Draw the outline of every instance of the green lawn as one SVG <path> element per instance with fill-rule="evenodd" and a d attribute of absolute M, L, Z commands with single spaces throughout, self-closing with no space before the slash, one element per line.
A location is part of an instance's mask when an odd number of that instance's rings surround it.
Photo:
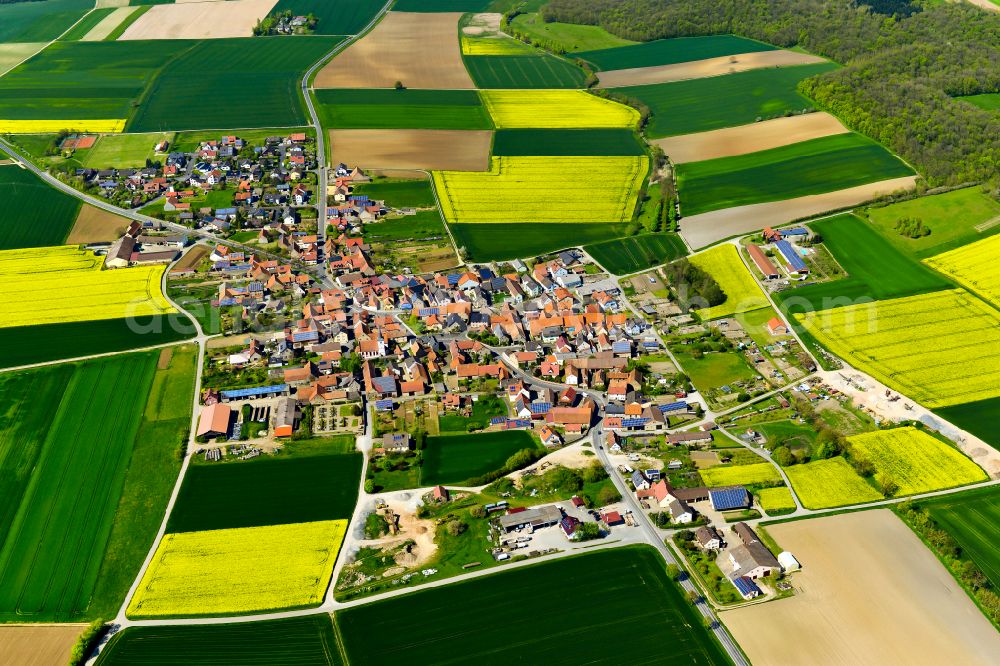
<path fill-rule="evenodd" d="M 465 63 L 471 77 L 479 88 L 492 89 L 547 89 L 584 88 L 585 78 L 584 71 L 572 63 L 552 55 L 545 54 L 534 56 L 508 56 L 504 55 L 464 56 Z"/>
<path fill-rule="evenodd" d="M 367 195 L 374 200 L 384 200 L 388 206 L 399 208 L 405 207 L 428 208 L 436 206 L 431 184 L 429 180 L 386 178 L 376 178 L 370 183 L 363 183 L 355 186 L 352 193 L 356 195 Z"/>
<path fill-rule="evenodd" d="M 444 484 L 463 485 L 467 482 L 502 468 L 507 459 L 523 449 L 541 449 L 540 443 L 527 431 L 510 431 L 428 437 L 420 475 L 421 486 Z"/>
<path fill-rule="evenodd" d="M 706 391 L 730 384 L 736 381 L 749 379 L 755 377 L 756 373 L 748 366 L 744 358 L 736 352 L 725 352 L 705 353 L 700 359 L 696 359 L 682 347 L 670 347 L 672 351 L 683 367 L 684 372 L 688 375 L 694 385 L 701 391 Z"/>
<path fill-rule="evenodd" d="M 349 518 L 352 514 L 357 497 L 362 461 L 361 455 L 356 453 L 286 458 L 261 457 L 229 464 L 195 464 L 190 466 L 167 525 L 168 532 L 182 532 L 262 526 Z"/>
<path fill-rule="evenodd" d="M 267 666 L 274 664 L 295 664 L 299 666 L 338 666 L 345 664 L 333 628 L 330 615 L 320 613 L 297 618 L 233 624 L 144 627 L 131 627 L 114 635 L 96 661 L 102 666 L 217 666 L 221 664 L 234 664 Z"/>
<path fill-rule="evenodd" d="M 492 155 L 502 156 L 526 156 L 605 155 L 609 156 L 632 155 L 640 156 L 646 154 L 644 146 L 640 144 L 634 132 L 628 129 L 503 129 L 495 131 Z"/>
<path fill-rule="evenodd" d="M 394 662 L 503 664 L 525 659 L 554 666 L 587 663 L 622 663 L 623 643 L 596 637 L 595 612 L 605 629 L 641 626 L 646 633 L 657 638 L 655 653 L 646 661 L 696 665 L 729 663 L 725 654 L 705 629 L 698 614 L 674 582 L 668 580 L 661 555 L 649 546 L 629 546 L 566 558 L 350 608 L 336 614 L 334 620 L 350 663 L 379 664 Z M 385 618 L 393 618 L 393 631 L 384 631 Z M 574 581 L 568 592 L 567 581 Z"/>
<path fill-rule="evenodd" d="M 653 116 L 647 128 L 647 134 L 652 138 L 679 135 L 753 123 L 759 119 L 770 119 L 790 113 L 813 108 L 813 103 L 796 91 L 798 81 L 836 69 L 837 65 L 828 62 L 810 65 L 755 70 L 722 76 L 668 83 L 618 88 L 616 92 L 638 99 L 651 108 Z"/>
<path fill-rule="evenodd" d="M 326 0 L 279 0 L 271 11 L 272 15 L 290 10 L 295 15 L 314 15 L 318 20 L 314 33 L 320 35 L 350 35 L 360 32 L 374 17 L 385 3 L 381 0 L 340 0 L 333 2 Z"/>
<path fill-rule="evenodd" d="M 766 446 L 770 449 L 783 445 L 793 449 L 810 451 L 815 442 L 817 433 L 814 427 L 791 420 L 783 420 L 756 424 L 750 426 L 761 433 L 767 439 Z"/>
<path fill-rule="evenodd" d="M 415 129 L 492 129 L 492 121 L 482 104 L 478 92 L 471 90 L 459 90 L 439 91 L 434 90 L 342 89 L 318 89 L 313 92 L 317 105 L 317 110 L 324 128 L 359 128 L 382 129 L 398 128 Z"/>
<path fill-rule="evenodd" d="M 46 42 L 54 39 L 67 30 L 88 11 L 94 7 L 92 0 L 45 0 L 43 1 L 0 4 L 0 43 L 17 43 Z"/>
<path fill-rule="evenodd" d="M 0 199 L 3 203 L 3 215 L 0 219 L 0 250 L 59 245 L 63 243 L 74 224 L 80 209 L 80 201 L 48 185 L 28 170 L 12 166 L 0 166 Z M 10 350 L 6 349 L 0 353 L 0 358 Z"/>
<path fill-rule="evenodd" d="M 850 133 L 805 141 L 791 145 L 748 154 L 677 165 L 676 170 L 682 211 L 689 216 L 714 210 L 822 193 L 912 174 L 912 170 L 878 143 L 859 134 Z"/>
<path fill-rule="evenodd" d="M 122 495 L 141 417 L 132 409 L 134 404 L 145 404 L 153 381 L 158 352 L 117 356 L 74 365 L 3 376 L 2 411 L 26 425 L 16 426 L 24 439 L 15 443 L 20 451 L 13 452 L 13 466 L 4 455 L 4 477 L 10 474 L 15 482 L 3 486 L 6 521 L 0 555 L 0 621 L 75 621 L 111 611 L 122 601 L 127 584 L 104 596 L 108 606 L 92 608 L 92 600 Z M 38 402 L 35 395 L 21 393 L 24 382 L 34 383 L 49 400 Z M 32 410 L 44 412 L 43 419 L 31 414 Z M 130 534 L 125 539 L 142 539 L 142 535 Z M 131 583 L 131 577 L 124 571 L 121 577 Z M 130 559 L 129 564 L 138 566 L 138 560 Z M 170 474 L 170 469 L 155 474 Z"/>
<path fill-rule="evenodd" d="M 947 496 L 939 498 L 919 501 L 919 505 L 927 510 L 938 525 L 958 541 L 964 558 L 971 559 L 988 578 L 994 587 L 1000 586 L 1000 489 L 992 487 Z"/>
<path fill-rule="evenodd" d="M 625 236 L 626 225 L 598 223 L 566 224 L 530 224 L 530 233 L 525 233 L 526 226 L 522 223 L 492 223 L 488 224 L 453 224 L 449 225 L 459 247 L 463 247 L 468 251 L 470 259 L 476 261 L 507 260 L 543 254 L 568 247 L 590 244 Z"/>
<path fill-rule="evenodd" d="M 844 279 L 810 285 L 777 293 L 775 297 L 786 312 L 802 312 L 827 309 L 855 302 L 859 299 L 883 299 L 907 296 L 948 288 L 952 285 L 941 276 L 893 246 L 869 224 L 852 214 L 843 214 L 811 223 L 810 227 L 823 237 L 826 246 L 849 275 Z"/>
<path fill-rule="evenodd" d="M 958 98 L 972 104 L 982 109 L 990 111 L 1000 111 L 1000 93 L 987 93 L 978 95 L 962 96 Z"/>
<path fill-rule="evenodd" d="M 453 432 L 466 432 L 470 426 L 480 429 L 488 428 L 490 419 L 497 416 L 507 416 L 507 409 L 503 399 L 495 396 L 484 396 L 473 403 L 472 415 L 468 417 L 464 416 L 457 412 L 444 412 L 439 417 L 439 430 L 444 433 Z"/>
<path fill-rule="evenodd" d="M 113 167 L 119 168 L 126 167 L 145 167 L 146 161 L 156 158 L 154 147 L 163 140 L 173 143 L 174 134 L 169 132 L 159 133 L 125 134 L 103 134 L 84 159 L 83 164 L 88 167 L 102 169 Z M 157 159 L 163 160 L 163 156 Z"/>
<path fill-rule="evenodd" d="M 637 43 L 616 36 L 597 26 L 579 25 L 554 22 L 544 22 L 539 13 L 518 14 L 511 23 L 513 33 L 521 33 L 549 50 L 575 52 L 624 46 Z"/>
<path fill-rule="evenodd" d="M 644 234 L 587 245 L 583 249 L 596 261 L 607 270 L 617 275 L 629 274 L 669 262 L 686 255 L 686 248 L 679 236 L 673 233 L 662 233 Z"/>
<path fill-rule="evenodd" d="M 778 48 L 765 43 L 732 35 L 716 35 L 704 37 L 690 37 L 658 40 L 619 48 L 605 48 L 577 53 L 576 56 L 588 61 L 600 71 L 656 66 L 673 64 L 746 53 L 773 50 Z"/>
<path fill-rule="evenodd" d="M 897 249 L 920 260 L 961 246 L 1000 232 L 1000 202 L 983 193 L 977 186 L 940 194 L 922 197 L 885 206 L 868 208 L 863 212 L 876 229 Z M 932 231 L 930 235 L 915 239 L 903 236 L 895 228 L 895 223 L 902 218 L 917 218 Z M 976 229 L 976 225 L 989 224 L 993 219 L 997 222 L 981 232 Z"/>

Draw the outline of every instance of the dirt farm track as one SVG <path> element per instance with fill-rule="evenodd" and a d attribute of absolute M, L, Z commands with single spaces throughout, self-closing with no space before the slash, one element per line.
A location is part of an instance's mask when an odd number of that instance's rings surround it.
<path fill-rule="evenodd" d="M 948 572 L 912 531 L 891 511 L 882 509 L 785 523 L 767 529 L 781 547 L 791 552 L 804 567 L 790 578 L 797 591 L 794 597 L 721 613 L 721 618 L 754 664 L 865 665 L 906 664 L 910 666 L 952 664 L 995 664 L 1000 651 L 1000 635 Z"/>

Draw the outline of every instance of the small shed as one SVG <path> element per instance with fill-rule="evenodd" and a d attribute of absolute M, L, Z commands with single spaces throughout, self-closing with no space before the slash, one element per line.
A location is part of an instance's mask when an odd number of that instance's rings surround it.
<path fill-rule="evenodd" d="M 783 551 L 778 556 L 778 561 L 781 566 L 783 571 L 787 573 L 799 570 L 802 567 L 793 554 L 787 551 Z"/>

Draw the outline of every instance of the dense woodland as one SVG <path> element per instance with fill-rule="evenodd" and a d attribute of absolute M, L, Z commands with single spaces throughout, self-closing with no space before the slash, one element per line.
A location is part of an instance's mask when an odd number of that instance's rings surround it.
<path fill-rule="evenodd" d="M 943 3 L 911 13 L 914 4 L 898 2 L 877 2 L 877 10 L 837 0 L 553 0 L 542 9 L 545 20 L 601 26 L 615 35 L 641 41 L 672 37 L 732 33 L 785 47 L 798 46 L 846 65 L 840 70 L 805 80 L 800 90 L 851 127 L 884 143 L 917 168 L 932 186 L 985 180 L 996 186 L 1000 178 L 1000 115 L 957 100 L 953 96 L 1000 91 L 1000 16 L 963 3 Z"/>

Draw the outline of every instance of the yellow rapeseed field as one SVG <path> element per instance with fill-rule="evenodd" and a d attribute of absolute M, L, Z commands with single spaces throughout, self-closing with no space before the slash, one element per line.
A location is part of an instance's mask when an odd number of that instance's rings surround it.
<path fill-rule="evenodd" d="M 977 465 L 959 451 L 929 434 L 912 427 L 904 427 L 852 436 L 847 440 L 855 456 L 870 461 L 876 470 L 876 478 L 882 483 L 892 481 L 899 487 L 894 496 L 903 496 L 955 487 L 986 480 L 988 475 Z"/>
<path fill-rule="evenodd" d="M 640 113 L 629 107 L 580 90 L 484 90 L 480 93 L 497 129 L 512 128 L 594 128 L 637 127 Z"/>
<path fill-rule="evenodd" d="M 773 465 L 767 462 L 755 463 L 756 464 L 716 466 L 699 470 L 703 482 L 710 487 L 733 485 L 754 485 L 759 484 L 781 482 L 781 476 Z"/>
<path fill-rule="evenodd" d="M 501 35 L 478 37 L 463 35 L 461 39 L 461 46 L 463 55 L 530 55 L 536 53 L 533 48 L 515 39 Z"/>
<path fill-rule="evenodd" d="M 756 493 L 758 501 L 765 512 L 770 513 L 778 511 L 784 511 L 796 508 L 790 489 L 785 486 L 769 488 L 762 489 Z"/>
<path fill-rule="evenodd" d="M 961 284 L 983 296 L 995 305 L 1000 306 L 1000 252 L 1000 235 L 995 235 L 990 237 L 945 253 L 923 260 L 931 267 L 951 277 Z"/>
<path fill-rule="evenodd" d="M 126 119 L 74 120 L 6 120 L 0 119 L 0 134 L 22 134 L 59 132 L 64 129 L 79 132 L 104 133 L 118 133 L 124 130 Z"/>
<path fill-rule="evenodd" d="M 102 271 L 103 258 L 73 246 L 0 250 L 0 328 L 42 324 L 111 319 L 166 314 L 176 312 L 161 293 L 161 282 L 164 266 L 151 266 Z"/>
<path fill-rule="evenodd" d="M 727 297 L 722 304 L 699 311 L 700 316 L 705 320 L 731 316 L 738 313 L 753 311 L 769 305 L 767 298 L 741 259 L 737 248 L 729 243 L 691 256 L 690 262 L 713 277 Z"/>
<path fill-rule="evenodd" d="M 884 499 L 881 493 L 871 486 L 842 457 L 838 456 L 833 458 L 788 466 L 784 470 L 804 507 L 811 509 L 822 509 L 870 502 Z"/>
<path fill-rule="evenodd" d="M 819 342 L 848 363 L 929 408 L 941 407 L 992 398 L 1000 395 L 1000 313 L 962 288 L 794 315 Z"/>
<path fill-rule="evenodd" d="M 321 603 L 347 527 L 347 520 L 328 521 L 168 534 L 164 536 L 128 607 L 128 617 L 199 616 L 238 614 L 317 605 Z"/>
<path fill-rule="evenodd" d="M 453 223 L 529 222 L 549 223 L 582 222 L 622 223 L 631 219 L 636 203 L 639 189 L 648 169 L 648 158 L 644 156 L 582 156 L 508 157 L 491 157 L 491 168 L 489 172 L 440 171 L 432 173 L 446 219 Z"/>

